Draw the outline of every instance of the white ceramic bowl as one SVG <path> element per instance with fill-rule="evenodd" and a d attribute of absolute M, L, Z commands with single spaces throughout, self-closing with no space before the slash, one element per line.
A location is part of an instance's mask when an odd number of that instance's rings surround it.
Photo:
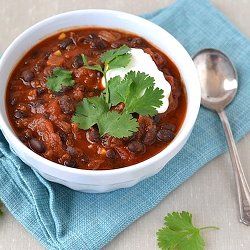
<path fill-rule="evenodd" d="M 191 58 L 179 42 L 167 32 L 158 26 L 142 18 L 122 12 L 105 10 L 79 10 L 54 16 L 36 24 L 28 29 L 14 40 L 5 52 L 0 61 L 0 70 L 1 74 L 0 83 L 0 127 L 4 135 L 15 153 L 28 165 L 39 172 L 43 177 L 51 181 L 59 183 L 75 190 L 87 192 L 105 192 L 123 188 L 131 187 L 144 179 L 157 173 L 165 166 L 167 162 L 179 152 L 186 142 L 191 132 L 197 116 L 200 104 L 200 88 L 194 65 Z M 168 147 L 158 154 L 151 158 L 145 161 L 129 167 L 112 170 L 104 170 L 96 171 L 75 169 L 59 165 L 40 156 L 35 153 L 27 147 L 18 139 L 10 125 L 6 114 L 5 99 L 6 86 L 11 73 L 13 69 L 22 56 L 34 45 L 42 39 L 51 35 L 59 30 L 79 27 L 90 26 L 108 27 L 127 31 L 135 33 L 144 38 L 167 55 L 175 64 L 178 68 L 186 88 L 188 103 L 186 117 L 182 126 L 178 134 Z"/>

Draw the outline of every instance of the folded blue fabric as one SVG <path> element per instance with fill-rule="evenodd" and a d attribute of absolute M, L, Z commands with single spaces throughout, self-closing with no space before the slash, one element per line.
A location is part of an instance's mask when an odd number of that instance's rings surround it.
<path fill-rule="evenodd" d="M 67 250 L 90 249 L 99 249 L 107 243 L 130 224 L 155 206 L 172 191 L 191 176 L 209 161 L 226 150 L 226 142 L 219 119 L 215 113 L 201 108 L 194 130 L 187 144 L 183 149 L 161 172 L 131 188 L 103 194 L 89 194 L 76 192 L 57 184 L 46 181 L 24 164 L 10 151 L 9 146 L 0 132 L 0 197 L 10 211 L 15 217 L 28 230 L 48 249 L 63 249 Z M 250 129 L 250 72 L 249 68 L 250 62 L 250 42 L 241 34 L 206 0 L 180 0 L 169 7 L 144 16 L 144 17 L 161 26 L 175 36 L 192 55 L 201 48 L 210 47 L 220 49 L 230 56 L 237 69 L 239 76 L 239 91 L 233 104 L 228 107 L 227 112 L 234 135 L 237 140 L 244 136 Z"/>

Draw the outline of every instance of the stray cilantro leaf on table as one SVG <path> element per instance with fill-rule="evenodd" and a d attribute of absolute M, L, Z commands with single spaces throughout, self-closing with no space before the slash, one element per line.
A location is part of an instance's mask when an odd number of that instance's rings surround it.
<path fill-rule="evenodd" d="M 52 76 L 48 77 L 46 82 L 49 89 L 55 92 L 59 92 L 62 88 L 64 86 L 73 86 L 75 82 L 72 78 L 72 72 L 59 67 L 55 67 L 57 68 L 54 68 Z"/>
<path fill-rule="evenodd" d="M 203 250 L 205 245 L 204 240 L 200 234 L 201 231 L 205 229 L 219 229 L 213 226 L 198 228 L 193 225 L 192 220 L 192 214 L 184 211 L 180 213 L 178 212 L 173 212 L 172 214 L 168 214 L 165 218 L 165 227 L 161 228 L 157 233 L 157 237 L 158 245 L 162 250 Z"/>

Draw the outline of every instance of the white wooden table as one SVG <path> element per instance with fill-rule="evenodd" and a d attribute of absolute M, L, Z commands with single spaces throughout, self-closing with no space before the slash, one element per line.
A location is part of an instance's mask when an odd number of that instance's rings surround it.
<path fill-rule="evenodd" d="M 103 249 L 108 250 L 149 250 L 158 249 L 156 242 L 156 232 L 163 224 L 163 218 L 168 212 L 186 210 L 193 213 L 194 223 L 200 226 L 207 225 L 215 225 L 221 228 L 219 231 L 211 231 L 204 234 L 207 250 L 250 250 L 250 228 L 239 223 L 239 219 L 235 185 L 229 155 L 227 153 L 209 163 L 196 174 L 171 194 L 154 209 L 145 215 L 125 230 Z M 0 46 L 0 51 L 3 52 L 14 38 L 29 26 L 49 16 L 59 13 L 75 9 L 96 8 L 102 8 L 119 10 L 137 14 L 145 13 L 170 4 L 174 0 L 152 0 L 136 1 L 128 0 L 124 1 L 114 0 L 97 1 L 99 0 L 84 1 L 74 0 L 69 1 L 65 0 L 38 0 L 34 1 L 30 0 L 25 1 L 17 0 L 0 0 L 0 35 L 1 39 Z M 45 248 L 18 223 L 6 209 L 4 217 L 0 219 L 0 250 L 38 250 Z M 249 27 L 250 19 L 250 1 L 246 0 L 213 0 L 212 2 L 245 34 L 250 38 L 250 31 Z M 250 133 L 238 144 L 238 149 L 247 178 L 250 183 L 250 156 L 249 152 L 250 146 Z"/>

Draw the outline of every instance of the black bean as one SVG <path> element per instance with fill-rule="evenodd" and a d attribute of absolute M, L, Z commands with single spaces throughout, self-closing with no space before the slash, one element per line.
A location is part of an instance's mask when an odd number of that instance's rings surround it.
<path fill-rule="evenodd" d="M 62 90 L 61 90 L 57 92 L 56 91 L 54 92 L 53 93 L 54 96 L 62 96 L 64 94 Z"/>
<path fill-rule="evenodd" d="M 68 159 L 70 160 L 65 160 L 64 163 L 64 165 L 72 168 L 76 168 L 77 166 L 77 164 L 75 160 L 73 159 Z"/>
<path fill-rule="evenodd" d="M 30 107 L 30 109 L 32 113 L 44 113 L 44 108 L 45 100 L 41 99 L 36 99 L 38 100 L 33 101 L 28 104 Z"/>
<path fill-rule="evenodd" d="M 163 129 L 165 129 L 170 130 L 174 132 L 176 130 L 176 126 L 173 124 L 165 124 L 160 127 Z"/>
<path fill-rule="evenodd" d="M 141 142 L 137 141 L 131 141 L 130 143 L 129 141 L 128 147 L 129 151 L 130 151 L 136 154 L 141 153 L 143 153 L 145 151 L 145 147 Z"/>
<path fill-rule="evenodd" d="M 116 42 L 115 42 L 111 44 L 111 48 L 114 48 L 115 49 L 120 47 L 120 44 Z"/>
<path fill-rule="evenodd" d="M 73 89 L 73 86 L 62 86 L 61 90 L 57 92 L 56 91 L 52 93 L 56 96 L 60 96 L 64 95 L 64 93 Z"/>
<path fill-rule="evenodd" d="M 17 101 L 16 100 L 16 99 L 13 95 L 12 93 L 10 96 L 10 103 L 11 105 L 15 105 Z"/>
<path fill-rule="evenodd" d="M 85 44 L 90 44 L 92 40 L 92 38 L 88 37 L 87 38 L 83 37 L 80 37 L 78 40 L 78 42 L 83 42 Z"/>
<path fill-rule="evenodd" d="M 90 48 L 95 49 L 104 49 L 108 47 L 108 43 L 102 39 L 98 37 L 95 37 L 91 38 L 89 37 L 85 39 L 84 42 L 85 44 L 89 44 L 90 46 Z"/>
<path fill-rule="evenodd" d="M 151 145 L 155 142 L 156 136 L 157 131 L 155 127 L 153 127 L 149 129 L 146 133 L 144 137 L 143 142 L 145 145 Z"/>
<path fill-rule="evenodd" d="M 96 88 L 94 88 L 93 91 L 94 96 L 98 96 L 102 94 L 101 93 L 100 89 Z"/>
<path fill-rule="evenodd" d="M 160 129 L 157 133 L 157 138 L 159 141 L 166 142 L 170 142 L 174 139 L 175 135 L 173 132 L 173 131 L 166 129 Z"/>
<path fill-rule="evenodd" d="M 67 38 L 63 39 L 63 40 L 59 42 L 58 46 L 60 47 L 58 48 L 64 49 L 68 48 L 66 47 L 68 46 L 72 44 L 73 44 L 73 40 L 70 38 Z"/>
<path fill-rule="evenodd" d="M 134 118 L 138 120 L 140 115 L 139 114 L 134 112 L 135 113 L 132 113 L 133 118 Z"/>
<path fill-rule="evenodd" d="M 95 48 L 100 49 L 104 49 L 108 47 L 108 43 L 105 41 L 101 39 L 98 39 L 95 44 Z"/>
<path fill-rule="evenodd" d="M 33 71 L 30 70 L 26 70 L 22 72 L 21 77 L 25 82 L 32 82 L 30 81 L 34 80 L 35 76 Z"/>
<path fill-rule="evenodd" d="M 29 105 L 30 106 L 36 109 L 40 107 L 41 105 L 45 104 L 45 100 L 43 99 L 37 99 L 37 100 L 30 102 Z"/>
<path fill-rule="evenodd" d="M 98 130 L 94 129 L 91 129 L 87 131 L 86 134 L 86 138 L 89 142 L 93 143 L 98 142 L 100 142 L 100 135 Z"/>
<path fill-rule="evenodd" d="M 32 51 L 30 55 L 31 58 L 33 59 L 39 56 L 39 55 L 41 51 L 37 49 L 37 50 Z"/>
<path fill-rule="evenodd" d="M 73 114 L 75 110 L 75 108 L 72 100 L 69 96 L 63 95 L 59 100 L 59 104 L 61 109 L 64 114 Z"/>
<path fill-rule="evenodd" d="M 91 33 L 87 36 L 92 39 L 97 38 L 97 34 L 93 33 Z"/>
<path fill-rule="evenodd" d="M 124 137 L 122 138 L 123 142 L 127 143 L 135 139 L 136 135 L 136 133 L 133 133 L 132 135 L 128 137 Z"/>
<path fill-rule="evenodd" d="M 82 57 L 79 53 L 79 55 L 75 56 L 73 60 L 72 66 L 75 68 L 79 68 L 83 66 L 83 62 Z"/>
<path fill-rule="evenodd" d="M 46 111 L 43 113 L 43 116 L 47 119 L 49 119 L 50 115 L 50 113 Z"/>
<path fill-rule="evenodd" d="M 19 135 L 19 139 L 24 143 L 28 140 L 27 139 L 25 136 L 21 135 L 20 137 Z"/>
<path fill-rule="evenodd" d="M 114 149 L 108 149 L 106 152 L 106 157 L 110 159 L 114 159 L 112 160 L 116 159 L 117 155 Z"/>
<path fill-rule="evenodd" d="M 84 154 L 82 154 L 80 159 L 81 159 L 82 164 L 83 163 L 87 163 L 85 164 L 89 163 L 89 158 Z"/>
<path fill-rule="evenodd" d="M 67 146 L 67 149 L 66 149 L 68 153 L 72 156 L 76 156 L 77 154 L 76 149 L 75 148 L 71 146 Z"/>
<path fill-rule="evenodd" d="M 53 52 L 54 51 L 45 51 L 44 54 L 44 59 L 48 59 L 49 57 Z"/>
<path fill-rule="evenodd" d="M 152 57 L 154 61 L 157 65 L 159 67 L 163 67 L 165 63 L 165 61 L 163 57 L 163 55 L 162 57 L 159 53 L 155 52 L 154 52 L 152 56 Z"/>
<path fill-rule="evenodd" d="M 102 53 L 101 52 L 96 50 L 90 50 L 89 52 L 89 56 L 93 57 L 98 56 Z"/>
<path fill-rule="evenodd" d="M 67 91 L 69 91 L 73 89 L 73 86 L 62 86 L 62 90 L 61 90 L 63 93 Z"/>
<path fill-rule="evenodd" d="M 36 91 L 38 96 L 40 96 L 45 93 L 46 93 L 46 88 L 40 87 L 38 87 Z"/>
<path fill-rule="evenodd" d="M 29 140 L 29 147 L 34 151 L 37 153 L 41 153 L 40 154 L 45 152 L 46 150 L 45 143 L 44 145 L 43 141 L 40 140 L 35 138 L 33 138 Z"/>
<path fill-rule="evenodd" d="M 19 110 L 15 110 L 14 115 L 14 116 L 16 119 L 25 118 L 28 116 L 26 112 Z"/>
<path fill-rule="evenodd" d="M 161 118 L 159 114 L 158 114 L 154 116 L 153 119 L 156 124 L 158 124 L 160 122 Z"/>
<path fill-rule="evenodd" d="M 67 134 L 61 130 L 58 130 L 58 133 L 61 140 L 64 144 L 66 144 L 68 137 L 67 139 Z"/>
<path fill-rule="evenodd" d="M 104 75 L 102 73 L 98 71 L 97 74 L 96 72 L 97 77 L 102 77 Z"/>
<path fill-rule="evenodd" d="M 133 38 L 130 42 L 130 46 L 132 47 L 136 47 L 140 46 L 141 47 L 145 46 L 145 44 L 141 38 Z"/>

